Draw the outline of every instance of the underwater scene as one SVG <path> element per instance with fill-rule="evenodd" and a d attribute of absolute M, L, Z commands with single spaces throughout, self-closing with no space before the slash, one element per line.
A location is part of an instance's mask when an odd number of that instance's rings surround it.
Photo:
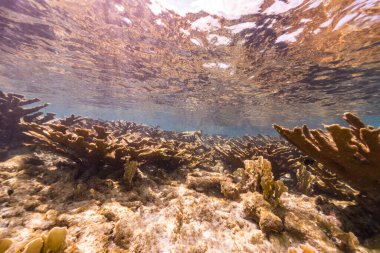
<path fill-rule="evenodd" d="M 53 0 L 0 0 L 0 253 L 113 253 L 130 252 L 185 253 L 244 252 L 263 253 L 353 253 L 380 252 L 380 0 Z"/>

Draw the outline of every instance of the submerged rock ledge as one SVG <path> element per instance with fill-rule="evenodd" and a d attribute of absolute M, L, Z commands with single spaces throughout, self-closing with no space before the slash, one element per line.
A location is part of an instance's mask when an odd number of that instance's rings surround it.
<path fill-rule="evenodd" d="M 35 103 L 37 99 L 28 100 L 21 95 L 0 93 L 0 130 L 2 155 L 0 165 L 1 190 L 0 195 L 0 252 L 204 252 L 379 252 L 380 219 L 377 215 L 377 198 L 369 198 L 346 178 L 327 177 L 319 171 L 329 171 L 329 166 L 303 149 L 299 150 L 280 138 L 263 136 L 234 138 L 206 135 L 199 132 L 174 132 L 123 121 L 109 122 L 71 116 L 64 119 L 55 119 L 53 114 L 44 115 L 38 111 L 46 104 L 27 111 L 23 106 Z M 38 246 L 31 251 L 31 244 Z"/>

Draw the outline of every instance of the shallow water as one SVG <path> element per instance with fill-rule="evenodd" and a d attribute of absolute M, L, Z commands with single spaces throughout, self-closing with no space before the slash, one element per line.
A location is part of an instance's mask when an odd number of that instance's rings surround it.
<path fill-rule="evenodd" d="M 380 1 L 364 0 L 338 1 L 304 0 L 212 1 L 188 0 L 184 1 L 162 0 L 115 1 L 97 0 L 74 1 L 42 0 L 2 0 L 0 4 L 0 90 L 34 96 L 51 103 L 47 110 L 63 115 L 74 113 L 104 119 L 121 119 L 160 126 L 165 129 L 182 130 L 202 129 L 206 132 L 233 135 L 265 133 L 272 134 L 271 124 L 275 122 L 287 126 L 306 124 L 316 127 L 323 123 L 341 122 L 337 119 L 346 111 L 356 112 L 369 124 L 380 126 L 380 13 Z"/>

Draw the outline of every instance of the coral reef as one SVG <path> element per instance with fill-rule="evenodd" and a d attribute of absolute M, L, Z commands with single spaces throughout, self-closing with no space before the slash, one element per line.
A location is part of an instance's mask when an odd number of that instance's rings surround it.
<path fill-rule="evenodd" d="M 83 121 L 86 118 L 84 118 L 80 116 L 72 115 L 70 116 L 59 120 L 59 124 L 63 125 L 68 127 L 71 126 L 75 125 Z"/>
<path fill-rule="evenodd" d="M 116 142 L 116 138 L 105 128 L 100 126 L 94 125 L 92 129 L 78 128 L 71 130 L 67 127 L 63 125 L 57 124 L 40 125 L 32 122 L 33 123 L 21 123 L 22 128 L 25 130 L 25 134 L 33 138 L 33 141 L 40 146 L 61 154 L 71 159 L 84 167 L 95 168 L 99 168 L 107 165 L 111 165 L 117 167 L 122 168 L 125 163 L 128 159 L 127 154 L 127 149 Z"/>
<path fill-rule="evenodd" d="M 306 129 L 300 131 L 307 138 L 296 143 L 310 143 L 318 151 L 326 149 L 327 142 L 334 150 L 316 157 L 300 148 L 306 154 L 314 158 L 317 162 L 283 140 L 266 136 L 234 138 L 204 135 L 199 131 L 179 133 L 123 121 L 102 121 L 72 115 L 66 118 L 47 122 L 21 117 L 19 124 L 27 137 L 24 141 L 26 147 L 11 150 L 8 160 L 0 163 L 0 239 L 0 252 L 36 252 L 155 252 L 356 252 L 376 249 L 380 225 L 373 211 L 369 212 L 378 202 L 358 202 L 364 199 L 337 200 L 333 192 L 356 192 L 343 184 L 339 179 L 346 180 L 365 194 L 359 183 L 343 178 L 319 158 L 322 157 L 330 162 L 353 158 L 339 156 L 338 151 L 349 153 L 355 148 L 357 157 L 361 155 L 362 169 L 368 169 L 372 162 L 376 162 L 376 141 L 368 137 L 378 130 L 367 127 L 351 114 L 346 114 L 345 118 L 353 128 L 336 127 L 328 128 L 328 133 Z M 342 141 L 346 141 L 350 137 L 346 146 L 342 146 Z M 371 182 L 370 190 L 376 189 Z M 342 167 L 345 163 L 335 163 Z"/>
<path fill-rule="evenodd" d="M 126 185 L 131 186 L 133 177 L 136 172 L 138 167 L 158 166 L 167 169 L 175 169 L 184 164 L 193 167 L 210 161 L 204 158 L 210 154 L 201 152 L 199 149 L 200 144 L 196 142 L 182 142 L 174 139 L 166 139 L 158 137 L 145 137 L 135 129 L 118 125 L 117 131 L 113 131 L 109 124 L 91 124 L 88 122 L 83 122 L 76 117 L 71 116 L 68 120 L 64 120 L 68 126 L 60 124 L 45 124 L 43 125 L 32 122 L 28 123 L 24 121 L 20 124 L 26 135 L 33 138 L 26 144 L 40 147 L 61 154 L 77 163 L 82 169 L 82 173 L 93 174 L 100 170 L 110 168 L 114 171 L 122 170 L 124 174 L 123 178 Z M 80 127 L 79 124 L 85 124 L 92 128 Z M 72 120 L 77 121 L 72 124 Z"/>
<path fill-rule="evenodd" d="M 10 145 L 15 142 L 17 143 L 21 137 L 21 130 L 18 125 L 21 120 L 26 122 L 30 122 L 34 121 L 41 124 L 50 120 L 54 118 L 54 114 L 50 113 L 43 116 L 42 117 L 43 113 L 39 111 L 48 105 L 47 103 L 28 108 L 23 107 L 39 102 L 40 100 L 36 98 L 32 99 L 28 99 L 21 95 L 9 93 L 5 93 L 0 90 L 0 149 L 8 149 Z"/>
<path fill-rule="evenodd" d="M 319 130 L 310 130 L 305 126 L 291 130 L 275 125 L 274 128 L 286 139 L 306 154 L 312 157 L 322 164 L 323 168 L 319 169 L 318 172 L 322 177 L 327 174 L 327 177 L 334 175 L 348 184 L 363 194 L 367 194 L 372 197 L 378 197 L 378 193 L 380 189 L 380 128 L 376 129 L 370 126 L 365 126 L 358 117 L 350 113 L 345 113 L 343 118 L 350 124 L 350 128 L 341 126 L 336 124 L 325 126 L 326 132 Z"/>
<path fill-rule="evenodd" d="M 68 164 L 62 163 L 67 158 L 42 151 L 35 154 L 28 152 L 18 155 L 0 164 L 0 176 L 3 180 L 0 193 L 0 238 L 11 238 L 16 248 L 22 247 L 33 239 L 42 238 L 41 234 L 53 227 L 67 227 L 67 248 L 65 252 L 160 252 L 164 251 L 183 252 L 200 250 L 214 252 L 287 252 L 289 247 L 298 247 L 302 244 L 308 244 L 320 252 L 351 252 L 346 250 L 350 248 L 362 252 L 354 239 L 339 229 L 340 225 L 334 213 L 326 214 L 318 210 L 313 197 L 290 193 L 283 193 L 280 198 L 281 208 L 277 208 L 263 198 L 262 194 L 255 192 L 240 193 L 240 199 L 231 200 L 219 192 L 219 195 L 210 194 L 207 190 L 199 191 L 187 186 L 183 177 L 195 172 L 182 174 L 183 170 L 168 171 L 164 170 L 160 181 L 155 181 L 154 174 L 149 174 L 149 170 L 142 170 L 133 187 L 127 192 L 118 178 L 101 179 L 95 176 L 88 179 L 85 184 L 82 179 L 76 179 L 76 173 Z M 210 172 L 209 176 L 224 178 L 231 176 L 216 172 Z M 197 179 L 203 179 L 200 173 Z"/>

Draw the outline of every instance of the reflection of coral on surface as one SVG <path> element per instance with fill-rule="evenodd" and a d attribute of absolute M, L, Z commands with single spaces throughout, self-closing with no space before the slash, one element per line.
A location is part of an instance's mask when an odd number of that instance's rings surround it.
<path fill-rule="evenodd" d="M 375 129 L 370 126 L 366 126 L 361 122 L 359 118 L 350 113 L 345 113 L 343 118 L 350 124 L 351 128 L 344 127 L 336 124 L 325 126 L 327 133 L 320 130 L 310 130 L 305 126 L 291 130 L 275 125 L 274 127 L 283 137 L 296 146 L 306 154 L 311 156 L 324 165 L 323 169 L 336 175 L 343 180 L 356 189 L 364 193 L 367 193 L 373 196 L 378 195 L 380 188 L 380 128 Z"/>

